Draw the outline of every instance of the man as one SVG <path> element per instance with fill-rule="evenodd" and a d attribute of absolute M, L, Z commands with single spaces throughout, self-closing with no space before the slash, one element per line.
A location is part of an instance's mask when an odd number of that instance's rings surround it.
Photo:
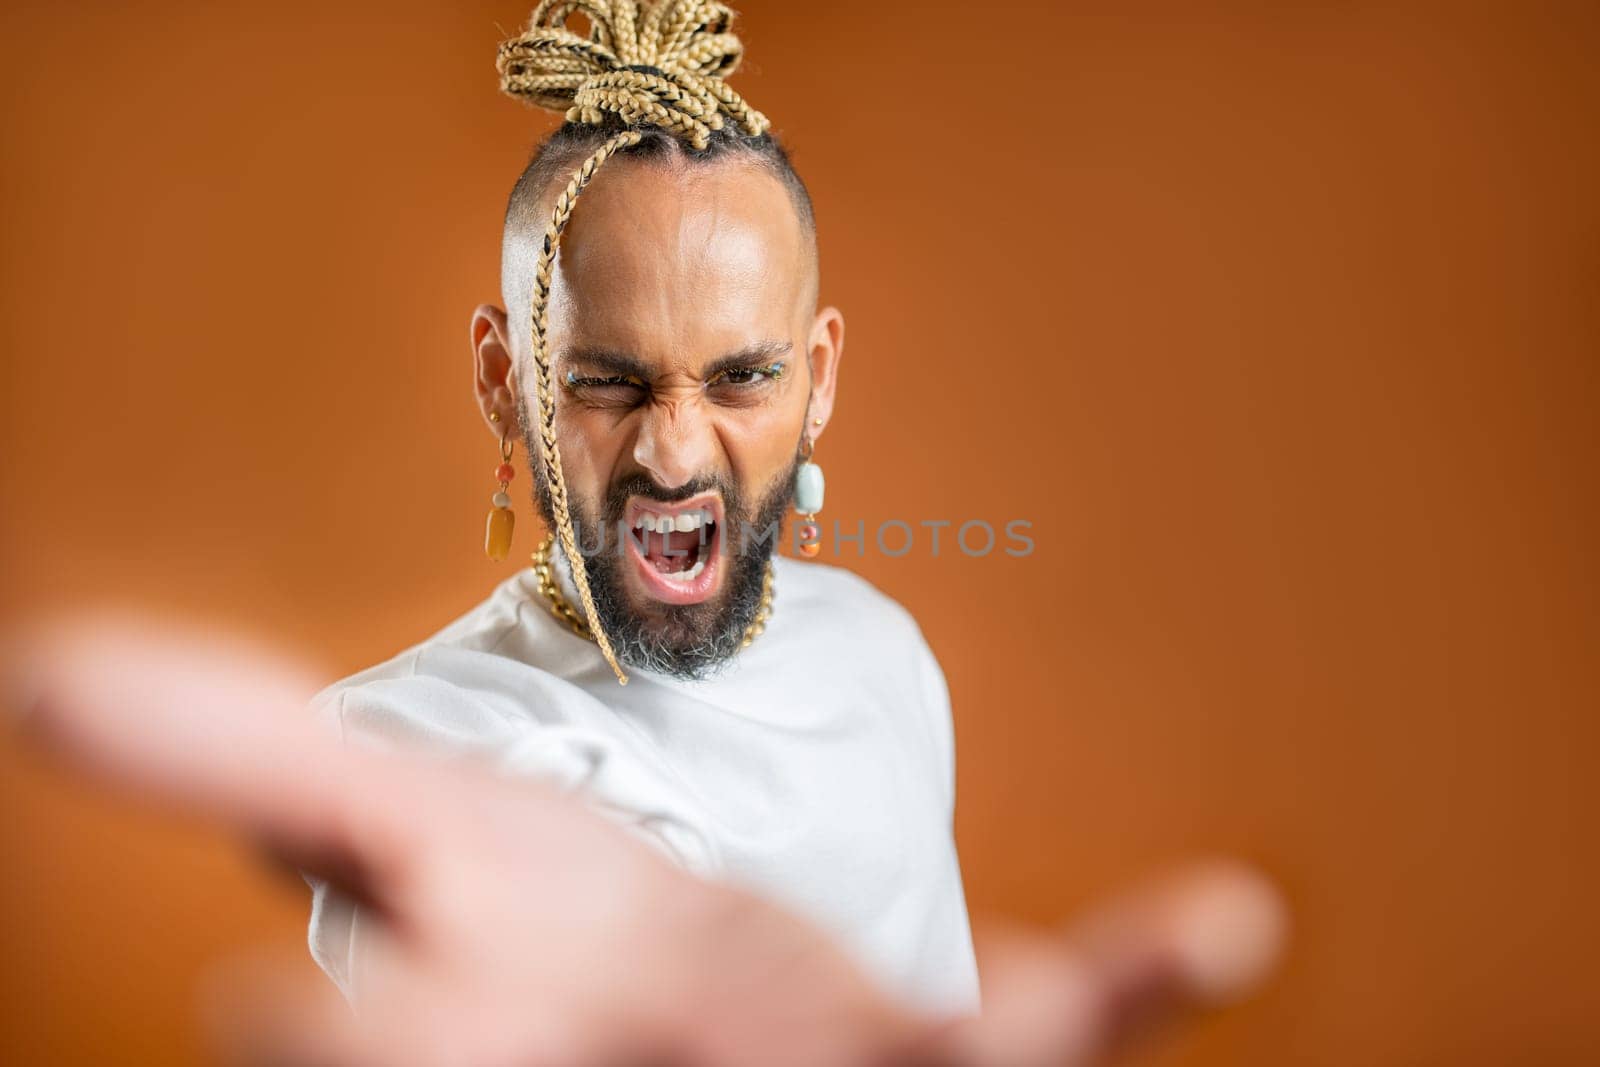
<path fill-rule="evenodd" d="M 1087 1062 L 1154 1005 L 1226 997 L 1249 985 L 1270 960 L 1280 936 L 1277 900 L 1253 875 L 1211 868 L 1125 900 L 1065 938 L 1014 942 L 988 975 L 983 1016 L 951 830 L 953 753 L 944 679 L 911 618 L 861 580 L 831 568 L 772 559 L 771 529 L 797 493 L 807 516 L 822 506 L 812 453 L 832 414 L 844 334 L 841 313 L 816 306 L 816 258 L 809 200 L 762 120 L 720 81 L 739 57 L 721 4 L 680 0 L 639 10 L 628 0 L 540 4 L 530 31 L 501 50 L 508 90 L 573 109 L 515 187 L 505 230 L 504 310 L 479 307 L 471 331 L 479 405 L 501 445 L 503 495 L 512 424 L 522 426 L 537 505 L 556 535 L 527 570 L 431 640 L 325 691 L 318 701 L 351 746 L 303 728 L 300 674 L 258 653 L 125 625 L 73 626 L 33 642 L 16 656 L 35 731 L 94 772 L 224 820 L 314 876 L 313 953 L 359 1007 L 353 1016 L 304 993 L 256 988 L 251 1052 L 279 1062 L 466 1064 L 1046 1064 Z M 506 550 L 508 498 L 496 495 L 490 552 Z M 563 24 L 580 7 L 592 26 L 580 37 Z"/>
<path fill-rule="evenodd" d="M 537 506 L 554 535 L 535 568 L 510 579 L 479 607 L 428 641 L 329 690 L 319 703 L 347 736 L 412 741 L 477 756 L 505 770 L 569 787 L 699 875 L 751 888 L 821 925 L 879 982 L 929 1011 L 974 1011 L 977 979 L 952 831 L 953 748 L 945 680 L 908 613 L 859 578 L 825 565 L 772 557 L 780 529 L 832 416 L 844 343 L 844 315 L 818 303 L 818 258 L 810 198 L 782 148 L 722 81 L 740 57 L 725 8 L 711 3 L 594 7 L 592 36 L 579 38 L 563 27 L 571 4 L 545 4 L 535 11 L 532 28 L 500 51 L 506 90 L 573 112 L 517 181 L 505 218 L 502 285 L 505 308 L 480 306 L 470 320 L 477 401 L 504 460 L 521 425 Z M 364 979 L 358 910 L 319 883 L 310 938 L 315 959 L 358 1001 Z M 490 527 L 491 555 L 503 550 L 510 469 L 502 469 Z"/>

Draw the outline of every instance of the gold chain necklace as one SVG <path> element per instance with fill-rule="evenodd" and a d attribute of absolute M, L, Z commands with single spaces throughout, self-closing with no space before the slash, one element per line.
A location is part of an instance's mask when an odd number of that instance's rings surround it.
<path fill-rule="evenodd" d="M 571 605 L 559 588 L 551 561 L 555 540 L 553 535 L 545 538 L 532 555 L 534 573 L 537 583 L 537 591 L 546 602 L 552 614 L 579 637 L 591 641 L 595 639 L 582 613 Z M 761 598 L 754 616 L 742 637 L 740 648 L 746 648 L 763 633 L 771 615 L 774 592 L 774 568 L 769 560 L 763 579 Z"/>

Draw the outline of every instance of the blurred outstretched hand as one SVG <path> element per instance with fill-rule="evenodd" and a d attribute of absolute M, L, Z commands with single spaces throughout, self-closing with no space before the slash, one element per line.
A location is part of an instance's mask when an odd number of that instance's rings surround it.
<path fill-rule="evenodd" d="M 15 642 L 6 657 L 27 730 L 40 744 L 95 779 L 225 824 L 340 887 L 372 916 L 359 1010 L 352 1012 L 329 983 L 262 981 L 238 1002 L 237 1054 L 269 1063 L 423 1065 L 609 1065 L 1033 1067 L 1103 1063 L 1131 1031 L 1189 1006 L 1224 1003 L 1249 990 L 1271 968 L 1284 934 L 1284 914 L 1277 894 L 1252 871 L 1224 863 L 1198 867 L 1116 900 L 1064 933 L 1011 935 L 983 963 L 984 1012 L 976 1018 L 930 1020 L 876 988 L 839 948 L 805 922 L 745 892 L 700 881 L 572 798 L 465 763 L 348 749 L 323 733 L 304 711 L 315 684 L 306 670 L 258 647 L 127 619 L 97 618 L 59 624 Z"/>

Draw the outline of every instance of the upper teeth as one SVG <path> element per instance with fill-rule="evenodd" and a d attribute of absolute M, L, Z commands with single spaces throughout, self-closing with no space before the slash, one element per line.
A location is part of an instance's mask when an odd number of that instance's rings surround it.
<path fill-rule="evenodd" d="M 633 525 L 636 530 L 641 528 L 649 532 L 691 532 L 713 522 L 712 514 L 708 510 L 698 509 L 671 515 L 658 515 L 642 511 L 636 518 Z"/>

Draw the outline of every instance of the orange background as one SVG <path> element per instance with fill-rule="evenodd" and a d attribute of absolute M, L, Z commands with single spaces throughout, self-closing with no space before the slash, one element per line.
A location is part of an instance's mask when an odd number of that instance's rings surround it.
<path fill-rule="evenodd" d="M 733 81 L 788 139 L 819 205 L 825 298 L 850 321 L 838 417 L 822 446 L 832 519 L 1032 520 L 1033 557 L 875 556 L 847 562 L 913 609 L 950 676 L 959 740 L 959 835 L 973 912 L 1054 921 L 1115 886 L 1200 852 L 1227 851 L 1265 864 L 1292 894 L 1298 936 L 1280 980 L 1250 1005 L 1145 1045 L 1138 1061 L 1162 1064 L 1595 1063 L 1597 641 L 1595 460 L 1600 259 L 1600 19 L 1592 4 L 1497 5 L 1497 13 L 1355 5 L 1141 5 L 1111 16 L 1067 6 L 747 1 L 740 26 L 752 58 Z M 502 574 L 479 549 L 495 446 L 470 405 L 467 313 L 496 292 L 503 196 L 548 118 L 496 97 L 492 52 L 528 13 L 519 3 L 177 4 L 10 3 L 0 17 L 4 64 L 0 549 L 10 610 L 107 592 L 251 627 L 319 656 L 331 676 L 385 657 L 471 606 Z M 185 1063 L 202 1058 L 192 990 L 212 962 L 252 944 L 300 952 L 307 898 L 210 830 L 164 822 L 66 782 L 5 743 L 0 750 L 0 1061 Z"/>

